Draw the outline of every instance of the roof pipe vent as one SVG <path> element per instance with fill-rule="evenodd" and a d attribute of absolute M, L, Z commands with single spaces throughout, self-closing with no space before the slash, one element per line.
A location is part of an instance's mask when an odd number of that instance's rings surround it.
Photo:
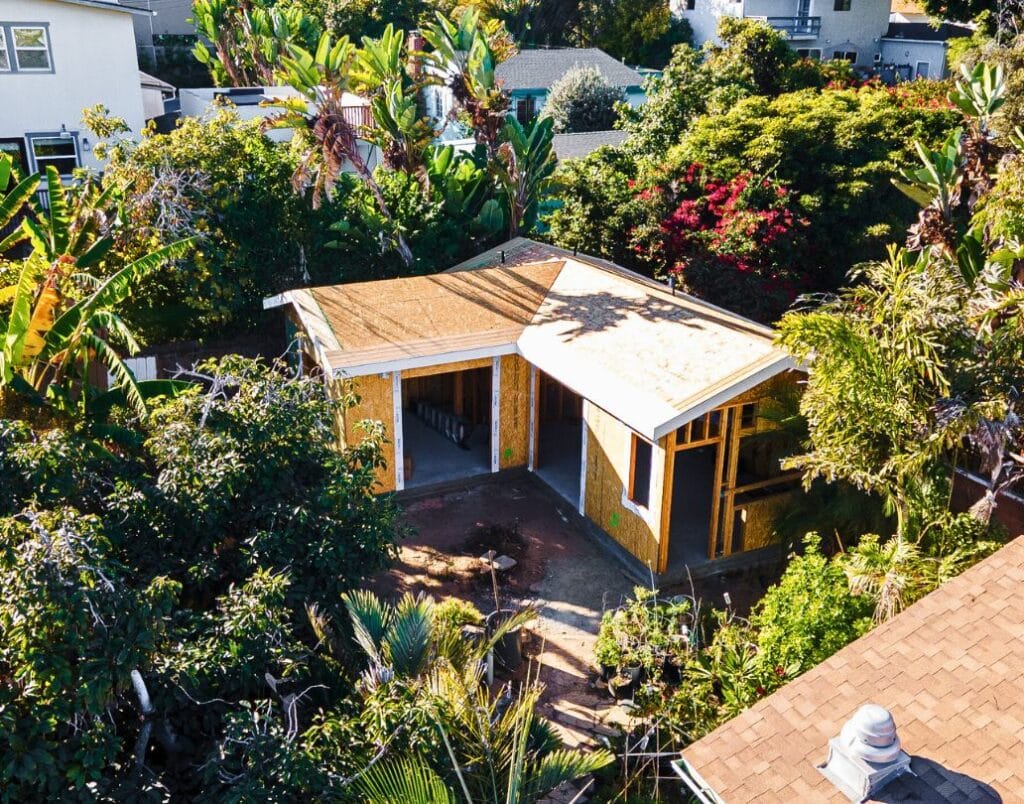
<path fill-rule="evenodd" d="M 852 801 L 860 802 L 873 796 L 899 775 L 910 771 L 910 757 L 902 750 L 893 717 L 887 709 L 876 704 L 867 704 L 860 707 L 842 728 L 840 735 L 829 740 L 829 749 L 826 763 L 819 767 L 820 772 Z"/>

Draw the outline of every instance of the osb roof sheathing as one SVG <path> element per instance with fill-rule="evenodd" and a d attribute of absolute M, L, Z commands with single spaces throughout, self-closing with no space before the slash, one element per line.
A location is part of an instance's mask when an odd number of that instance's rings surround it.
<path fill-rule="evenodd" d="M 773 346 L 771 330 L 682 293 L 674 295 L 664 286 L 601 260 L 518 237 L 438 275 L 333 286 L 286 294 L 293 303 L 308 299 L 334 333 L 335 344 L 324 343 L 325 368 L 349 376 L 388 371 L 436 356 L 442 364 L 471 349 L 490 354 L 518 352 L 531 363 L 647 437 L 654 439 L 680 423 L 678 416 L 697 415 L 792 365 L 787 356 Z"/>
<path fill-rule="evenodd" d="M 549 262 L 525 267 L 497 267 L 479 271 L 385 280 L 315 288 L 310 291 L 331 326 L 340 348 L 327 353 L 331 367 L 336 369 L 411 357 L 440 354 L 476 347 L 515 343 L 524 328 L 532 319 L 562 266 L 563 262 Z"/>
<path fill-rule="evenodd" d="M 843 801 L 848 800 L 815 768 L 826 760 L 828 742 L 861 705 L 874 702 L 891 710 L 903 748 L 912 758 L 913 776 L 904 776 L 879 791 L 877 801 L 986 802 L 1024 801 L 1024 611 L 1019 602 L 1024 583 L 1024 540 L 1022 536 L 932 593 L 686 749 L 682 756 L 722 799 L 729 802 L 778 801 Z"/>

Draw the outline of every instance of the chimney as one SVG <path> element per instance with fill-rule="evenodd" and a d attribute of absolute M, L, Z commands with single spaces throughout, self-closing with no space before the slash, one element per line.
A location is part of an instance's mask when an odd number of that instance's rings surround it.
<path fill-rule="evenodd" d="M 819 767 L 820 772 L 852 801 L 859 802 L 874 796 L 893 779 L 905 772 L 910 772 L 910 758 L 902 749 L 892 714 L 884 707 L 874 704 L 865 704 L 844 725 L 839 736 L 829 740 L 828 756 L 825 764 Z"/>
<path fill-rule="evenodd" d="M 420 75 L 422 71 L 422 53 L 426 45 L 426 41 L 419 29 L 413 29 L 408 32 L 406 39 L 406 51 L 408 56 L 410 77 L 417 79 Z"/>

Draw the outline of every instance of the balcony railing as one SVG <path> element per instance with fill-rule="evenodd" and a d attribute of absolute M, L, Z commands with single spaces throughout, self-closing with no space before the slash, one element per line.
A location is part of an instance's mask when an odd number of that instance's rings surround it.
<path fill-rule="evenodd" d="M 821 29 L 821 17 L 813 16 L 796 16 L 794 17 L 765 17 L 766 22 L 775 29 L 786 34 L 790 39 L 803 38 L 817 38 Z"/>

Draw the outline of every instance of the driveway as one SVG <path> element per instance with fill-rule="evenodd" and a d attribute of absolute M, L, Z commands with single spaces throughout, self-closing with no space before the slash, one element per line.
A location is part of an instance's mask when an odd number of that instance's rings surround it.
<path fill-rule="evenodd" d="M 499 578 L 502 605 L 535 603 L 540 609 L 540 619 L 532 626 L 527 651 L 540 665 L 539 677 L 546 687 L 541 711 L 557 725 L 569 745 L 592 743 L 597 735 L 608 732 L 609 725 L 626 721 L 623 713 L 604 692 L 592 687 L 592 651 L 603 610 L 618 605 L 634 586 L 615 560 L 589 539 L 576 524 L 571 507 L 534 476 L 524 473 L 506 473 L 480 481 L 404 499 L 405 518 L 416 534 L 402 543 L 400 558 L 390 570 L 372 579 L 368 585 L 382 595 L 396 596 L 407 591 L 426 591 L 438 600 L 453 596 L 471 601 L 485 613 L 494 609 L 491 579 L 478 557 L 491 547 L 516 559 L 518 565 Z"/>

